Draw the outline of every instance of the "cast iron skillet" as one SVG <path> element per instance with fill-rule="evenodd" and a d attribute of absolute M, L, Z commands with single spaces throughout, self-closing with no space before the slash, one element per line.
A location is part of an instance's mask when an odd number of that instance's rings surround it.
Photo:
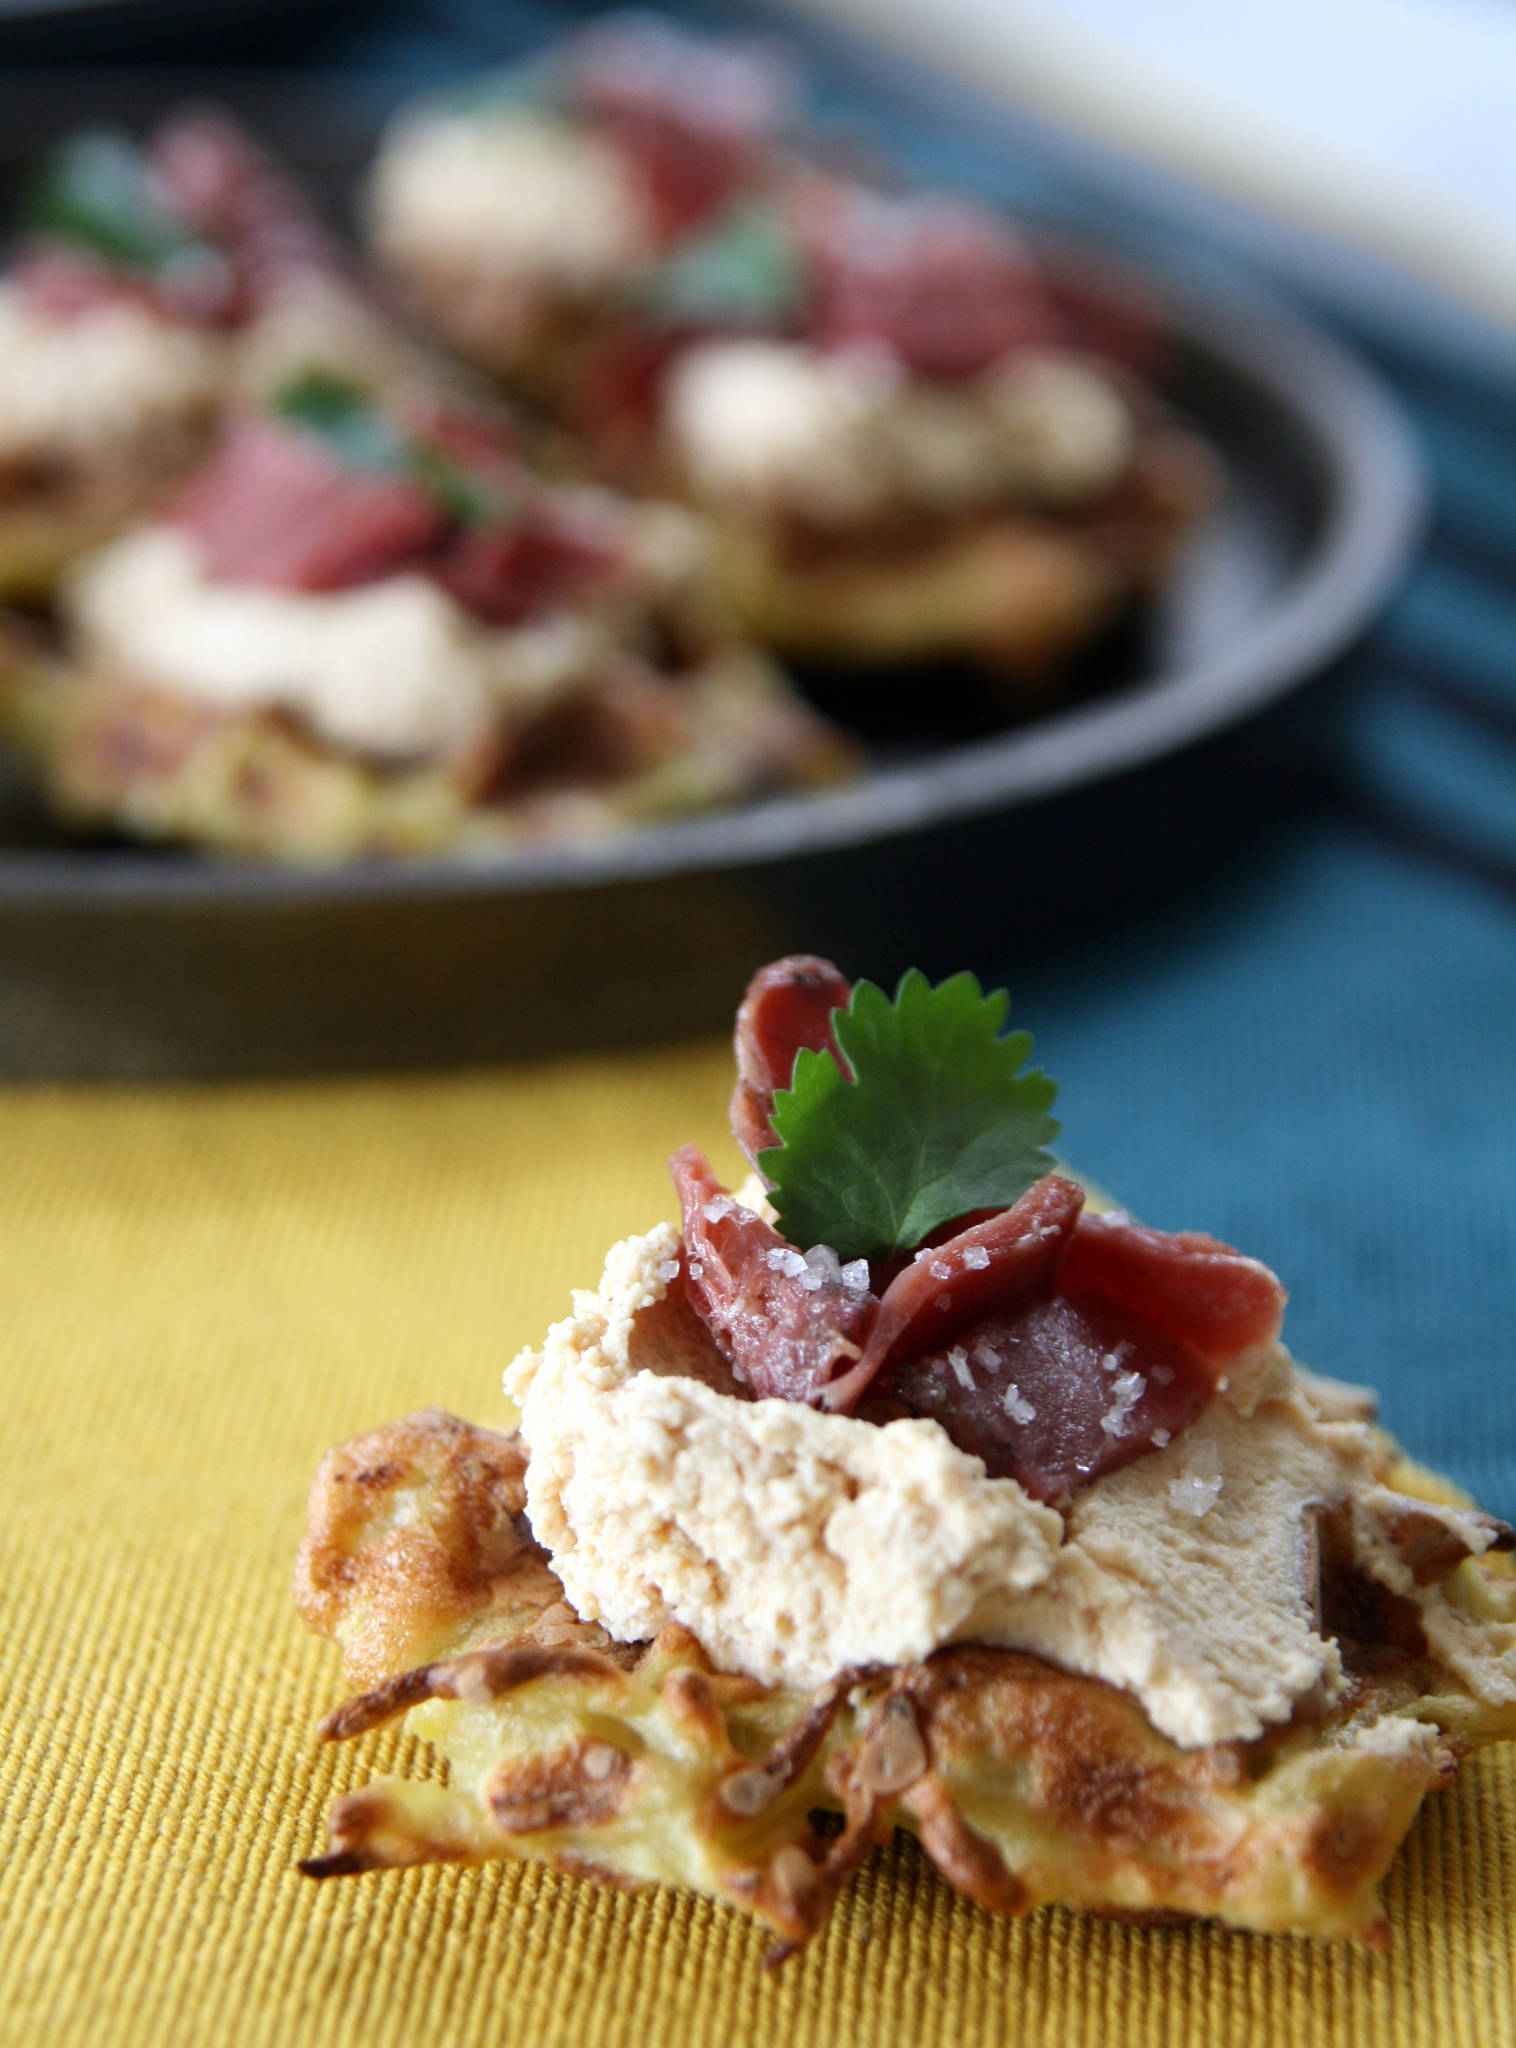
<path fill-rule="evenodd" d="M 1401 415 L 1371 373 L 1332 341 L 1269 306 L 1197 299 L 1164 287 L 1177 344 L 1171 394 L 1224 454 L 1227 497 L 1156 612 L 1088 662 L 1065 706 L 997 733 L 936 677 L 884 702 L 834 696 L 830 706 L 865 736 L 874 770 L 857 785 L 664 826 L 612 841 L 477 860 L 291 870 L 108 843 L 69 844 L 49 829 L 18 785 L 0 791 L 0 1075 L 126 1075 L 296 1071 L 473 1060 L 720 1026 L 757 959 L 804 947 L 887 981 L 912 961 L 938 972 L 975 960 L 1003 964 L 1028 943 L 1120 913 L 1178 872 L 1206 864 L 1277 786 L 1277 722 L 1263 716 L 1352 645 L 1402 574 L 1423 508 L 1419 465 Z M 138 124 L 191 89 L 230 101 L 334 194 L 363 158 L 369 115 L 358 100 L 261 75 L 101 75 L 57 81 L 11 78 L 0 92 L 0 144 L 13 172 L 59 127 L 91 118 Z"/>

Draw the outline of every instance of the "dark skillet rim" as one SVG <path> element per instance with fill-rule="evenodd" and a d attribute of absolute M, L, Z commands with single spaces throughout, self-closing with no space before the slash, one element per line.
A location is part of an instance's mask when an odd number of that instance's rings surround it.
<path fill-rule="evenodd" d="M 0 905 L 267 908 L 554 893 L 815 857 L 1034 802 L 1133 770 L 1241 722 L 1310 680 L 1360 636 L 1399 583 L 1424 525 L 1428 496 L 1421 457 L 1403 412 L 1362 360 L 1325 334 L 1258 297 L 1233 305 L 1162 285 L 1171 328 L 1181 344 L 1197 345 L 1257 387 L 1301 429 L 1325 472 L 1329 502 L 1320 532 L 1267 611 L 1224 652 L 1044 717 L 1001 737 L 965 743 L 835 790 L 786 797 L 578 845 L 478 855 L 296 867 L 204 855 L 81 847 L 0 853 Z"/>

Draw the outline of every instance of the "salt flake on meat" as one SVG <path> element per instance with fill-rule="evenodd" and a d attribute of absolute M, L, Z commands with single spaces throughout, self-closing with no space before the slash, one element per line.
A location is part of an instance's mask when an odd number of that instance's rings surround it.
<path fill-rule="evenodd" d="M 1127 1435 L 1131 1412 L 1141 1397 L 1145 1387 L 1145 1376 L 1137 1371 L 1128 1371 L 1117 1376 L 1112 1385 L 1113 1405 L 1100 1419 L 1100 1428 L 1113 1438 Z"/>
<path fill-rule="evenodd" d="M 847 1286 L 841 1265 L 834 1250 L 828 1244 L 815 1245 L 805 1253 L 802 1270 L 795 1275 L 801 1287 L 808 1292 L 815 1292 L 827 1286 Z M 865 1262 L 864 1288 L 868 1287 L 867 1267 Z"/>
<path fill-rule="evenodd" d="M 803 1256 L 792 1248 L 781 1244 L 775 1244 L 765 1252 L 765 1262 L 770 1270 L 792 1278 L 798 1277 L 806 1271 L 806 1262 Z"/>
<path fill-rule="evenodd" d="M 947 1361 L 959 1384 L 968 1390 L 973 1390 L 976 1384 L 969 1366 L 967 1355 L 962 1347 L 954 1346 L 947 1352 Z"/>
<path fill-rule="evenodd" d="M 807 1256 L 788 1245 L 760 1215 L 731 1200 L 715 1222 L 708 1215 L 724 1192 L 698 1148 L 687 1145 L 670 1162 L 682 1208 L 689 1298 L 736 1377 L 761 1398 L 811 1400 L 859 1358 L 879 1305 L 871 1291 L 845 1288 L 834 1250 L 823 1245 Z"/>
<path fill-rule="evenodd" d="M 1003 1397 L 1003 1405 L 1011 1419 L 1018 1424 L 1027 1425 L 1036 1419 L 1037 1413 L 1035 1406 L 1024 1398 L 1015 1382 L 1009 1382 Z"/>
<path fill-rule="evenodd" d="M 868 1261 L 864 1258 L 858 1258 L 840 1266 L 840 1276 L 843 1286 L 852 1291 L 868 1291 L 871 1286 L 871 1277 Z"/>
<path fill-rule="evenodd" d="M 983 1271 L 989 1269 L 990 1257 L 988 1250 L 984 1246 L 973 1245 L 966 1248 L 963 1253 L 963 1263 L 966 1269 L 974 1271 Z"/>

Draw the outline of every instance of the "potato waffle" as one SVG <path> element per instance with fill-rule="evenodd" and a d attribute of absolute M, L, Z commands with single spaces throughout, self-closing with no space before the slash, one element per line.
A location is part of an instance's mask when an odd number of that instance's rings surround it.
<path fill-rule="evenodd" d="M 672 1625 L 647 1644 L 619 1644 L 575 1615 L 524 1517 L 525 1446 L 432 1409 L 366 1434 L 329 1453 L 316 1478 L 297 1569 L 297 1603 L 310 1628 L 337 1641 L 359 1694 L 326 1718 L 323 1736 L 348 1740 L 400 1718 L 446 1758 L 448 1784 L 384 1778 L 334 1803 L 328 1851 L 302 1867 L 319 1878 L 427 1863 L 526 1857 L 622 1887 L 680 1883 L 761 1916 L 774 1928 L 782 1956 L 813 1934 L 851 1870 L 893 1826 L 908 1828 L 947 1880 L 990 1910 L 1019 1915 L 1047 1902 L 1119 1917 L 1213 1916 L 1241 1928 L 1389 1941 L 1377 1885 L 1426 1793 L 1451 1782 L 1470 1749 L 1516 1733 L 1516 1713 L 1480 1699 L 1438 1661 L 1395 1598 L 1356 1575 L 1321 1529 L 1322 1620 L 1340 1642 L 1349 1683 L 1336 1700 L 1304 1699 L 1289 1723 L 1258 1739 L 1183 1750 L 1159 1735 L 1127 1694 L 1014 1651 L 960 1645 L 908 1667 L 847 1670 L 811 1696 L 716 1671 L 687 1630 Z M 1516 1580 L 1503 1558 L 1465 1559 L 1444 1584 L 1452 1609 L 1500 1649 L 1516 1625 Z M 1383 1480 L 1401 1493 L 1436 1502 L 1458 1497 L 1382 1441 Z"/>

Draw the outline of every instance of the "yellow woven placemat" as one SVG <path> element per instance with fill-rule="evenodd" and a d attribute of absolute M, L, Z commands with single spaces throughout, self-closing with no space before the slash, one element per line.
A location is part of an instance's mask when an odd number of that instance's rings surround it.
<path fill-rule="evenodd" d="M 0 2040 L 136 2048 L 136 2044 L 489 2043 L 491 2048 L 659 2048 L 666 2043 L 797 2048 L 924 2042 L 1173 2048 L 1290 2042 L 1489 2047 L 1516 2041 L 1516 1773 L 1508 1756 L 1486 1756 L 1424 1814 L 1388 1886 L 1397 1944 L 1390 1956 L 1209 1930 L 1141 1931 L 1048 1912 L 1008 1925 L 955 1897 L 907 1843 L 873 1858 L 812 1950 L 771 1977 L 760 1966 L 766 1939 L 731 1912 L 674 1891 L 630 1897 L 528 1868 L 399 1873 L 313 1887 L 292 1866 L 319 1844 L 329 1796 L 386 1768 L 428 1769 L 424 1754 L 391 1736 L 323 1752 L 310 1731 L 342 1691 L 333 1650 L 303 1635 L 289 1607 L 290 1562 L 311 1469 L 327 1443 L 430 1401 L 498 1420 L 500 1365 L 595 1278 L 606 1243 L 672 1208 L 662 1160 L 689 1136 L 735 1167 L 721 1123 L 730 1054 L 708 1047 L 475 1078 L 358 1085 L 0 1096 L 0 1264 L 4 1277 L 0 1743 Z"/>

